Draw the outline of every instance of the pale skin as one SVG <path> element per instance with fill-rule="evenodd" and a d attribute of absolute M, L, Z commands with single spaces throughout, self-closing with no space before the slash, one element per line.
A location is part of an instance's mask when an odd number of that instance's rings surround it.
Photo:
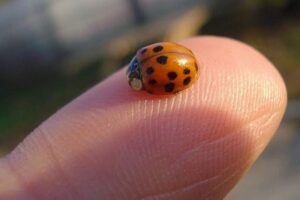
<path fill-rule="evenodd" d="M 197 59 L 204 65 L 200 70 L 200 78 L 192 87 L 176 95 L 168 97 L 157 96 L 138 91 L 133 91 L 126 82 L 125 70 L 120 70 L 77 98 L 56 113 L 38 127 L 8 155 L 0 159 L 0 199 L 19 200 L 67 200 L 71 199 L 104 200 L 188 200 L 209 199 L 216 200 L 224 198 L 259 156 L 269 142 L 280 123 L 286 107 L 287 97 L 285 85 L 277 70 L 268 60 L 251 47 L 230 39 L 215 37 L 198 37 L 179 42 L 193 51 Z"/>

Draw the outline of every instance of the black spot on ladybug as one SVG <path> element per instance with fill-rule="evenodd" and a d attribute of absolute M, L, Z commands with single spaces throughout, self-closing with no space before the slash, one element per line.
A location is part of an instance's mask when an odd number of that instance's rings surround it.
<path fill-rule="evenodd" d="M 160 64 L 166 64 L 167 62 L 168 57 L 166 56 L 161 56 L 157 57 L 157 62 Z"/>
<path fill-rule="evenodd" d="M 172 92 L 174 90 L 175 84 L 173 83 L 169 83 L 164 86 L 166 92 Z"/>
<path fill-rule="evenodd" d="M 145 48 L 141 50 L 141 54 L 142 54 L 146 53 L 147 49 L 148 48 Z"/>
<path fill-rule="evenodd" d="M 149 67 L 146 69 L 146 73 L 149 75 L 153 73 L 154 71 L 153 67 Z"/>
<path fill-rule="evenodd" d="M 169 80 L 173 80 L 177 78 L 177 73 L 175 72 L 169 72 L 168 75 Z"/>
<path fill-rule="evenodd" d="M 190 74 L 190 69 L 186 68 L 183 70 L 184 75 L 185 74 Z"/>
<path fill-rule="evenodd" d="M 150 79 L 148 83 L 151 85 L 153 85 L 157 83 L 158 82 L 154 79 Z"/>
<path fill-rule="evenodd" d="M 184 79 L 183 83 L 184 85 L 188 85 L 190 83 L 191 79 L 191 77 L 189 75 L 188 77 Z"/>
<path fill-rule="evenodd" d="M 154 52 L 160 52 L 163 48 L 163 46 L 159 46 L 161 45 L 157 46 L 154 48 L 153 49 Z"/>

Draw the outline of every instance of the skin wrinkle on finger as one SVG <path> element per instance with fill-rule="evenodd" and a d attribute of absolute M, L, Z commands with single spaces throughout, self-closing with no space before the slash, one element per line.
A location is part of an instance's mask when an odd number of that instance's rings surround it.
<path fill-rule="evenodd" d="M 47 132 L 40 127 L 38 127 L 38 131 L 40 132 L 41 137 L 43 137 L 45 142 L 45 145 L 47 145 L 47 149 L 49 150 L 49 153 L 52 158 L 53 162 L 54 161 L 53 165 L 54 163 L 56 170 L 58 173 L 63 183 L 64 187 L 68 188 L 69 194 L 70 196 L 66 198 L 69 198 L 74 199 L 75 197 L 80 198 L 82 198 L 82 195 L 76 190 L 71 182 L 67 176 L 65 176 L 64 170 L 60 162 L 56 157 L 56 155 L 53 150 L 53 145 L 48 138 Z"/>
<path fill-rule="evenodd" d="M 37 129 L 35 134 L 40 135 L 39 130 Z M 25 145 L 23 145 L 19 147 L 25 146 L 25 147 L 23 147 L 23 149 L 26 148 L 26 147 L 27 146 L 26 143 L 25 144 L 23 143 Z M 42 160 L 41 161 L 37 161 L 35 162 L 41 163 L 45 161 Z M 32 152 L 31 151 L 32 155 L 33 157 L 35 153 L 35 152 Z M 42 170 L 46 170 L 46 171 L 51 169 L 51 168 L 49 169 L 44 169 Z M 31 152 L 29 152 L 27 152 L 29 156 L 30 153 Z M 52 140 L 55 140 L 55 138 L 52 138 Z M 77 126 L 75 129 L 78 130 Z M 58 120 L 60 121 L 61 119 L 59 118 Z M 18 148 L 18 150 L 22 150 L 19 148 Z M 55 152 L 58 154 L 59 154 L 59 152 Z M 62 124 L 63 126 L 66 124 Z M 37 152 L 41 152 L 39 151 L 35 151 Z M 38 141 L 41 142 L 41 140 Z M 29 146 L 31 146 L 33 145 L 29 145 Z M 66 153 L 65 150 L 64 153 Z M 24 153 L 23 156 L 25 156 Z M 52 166 L 50 165 L 49 165 L 50 167 Z M 68 149 L 63 149 L 66 150 Z M 75 122 L 74 124 L 76 124 Z M 26 141 L 28 141 L 27 139 Z M 62 142 L 64 142 L 63 140 Z M 90 145 L 90 142 L 89 143 Z M 30 181 L 31 183 L 31 180 Z"/>
<path fill-rule="evenodd" d="M 28 196 L 28 199 L 39 199 L 37 194 L 36 191 L 29 187 L 28 186 L 24 180 L 22 175 L 22 171 L 15 165 L 14 160 L 19 159 L 21 164 L 25 163 L 27 162 L 25 161 L 30 159 L 30 155 L 25 153 L 27 144 L 30 143 L 35 143 L 35 141 L 39 138 L 35 138 L 34 140 L 28 141 L 28 140 L 21 144 L 17 150 L 16 148 L 16 156 L 7 156 L 7 164 L 8 162 L 10 168 L 14 171 L 13 175 L 14 175 L 24 187 L 23 187 L 26 192 L 25 195 L 27 195 L 31 197 L 29 198 Z M 50 159 L 51 161 L 51 155 L 50 157 L 48 153 L 45 153 L 44 156 L 45 160 L 42 161 L 44 162 L 39 162 L 35 163 L 40 169 L 47 165 L 47 169 L 49 169 L 53 168 L 53 162 L 49 162 Z M 54 186 L 56 184 L 59 185 L 61 184 L 61 179 L 57 177 L 59 176 L 54 175 L 48 178 L 52 180 Z M 33 151 L 40 147 L 45 145 L 44 140 L 40 139 L 38 144 L 37 142 L 34 148 L 34 145 Z M 64 191 L 65 197 L 68 198 L 69 194 L 67 191 Z M 20 159 L 19 155 L 22 155 L 22 159 Z M 57 192 L 58 194 L 63 191 L 59 191 L 61 192 Z M 19 198 L 21 199 L 25 198 L 23 197 L 24 198 Z"/>
<path fill-rule="evenodd" d="M 259 115 L 258 115 L 254 118 L 253 118 L 242 127 L 239 127 L 231 133 L 224 136 L 223 137 L 216 140 L 208 141 L 203 141 L 203 143 L 210 144 L 212 144 L 218 142 L 220 143 L 228 138 L 233 136 L 242 130 L 251 127 L 255 128 L 256 127 L 260 127 L 260 129 L 266 125 L 270 124 L 275 120 L 277 120 L 273 118 L 280 117 L 280 113 L 279 112 L 275 112 L 270 114 L 268 113 L 263 113 Z M 261 135 L 256 134 L 252 134 L 252 137 L 258 137 Z M 256 131 L 253 132 L 256 133 Z M 259 122 L 261 123 L 258 123 Z"/>
<path fill-rule="evenodd" d="M 222 181 L 215 185 L 206 195 L 203 199 L 212 200 L 216 200 L 221 199 L 219 200 L 223 199 L 221 194 L 220 196 L 218 193 L 219 192 L 214 193 L 215 191 L 225 184 L 233 179 L 235 179 L 241 175 L 244 171 L 246 167 L 245 168 L 241 167 L 240 168 L 232 173 Z M 245 162 L 245 163 L 241 164 L 245 166 L 250 163 Z M 229 184 L 228 184 L 229 186 L 231 185 Z"/>
<path fill-rule="evenodd" d="M 286 97 L 284 85 L 280 77 L 271 64 L 251 48 L 235 41 L 222 38 L 203 37 L 186 40 L 182 43 L 192 49 L 197 57 L 206 65 L 200 69 L 201 76 L 194 86 L 174 96 L 168 97 L 148 95 L 142 92 L 131 91 L 126 82 L 123 69 L 97 86 L 93 88 L 64 108 L 42 125 L 44 130 L 52 130 L 48 134 L 48 138 L 53 146 L 53 151 L 64 170 L 65 175 L 74 185 L 75 189 L 82 191 L 83 199 L 126 199 L 137 200 L 143 197 L 183 188 L 198 182 L 203 183 L 188 190 L 183 190 L 177 199 L 185 199 L 204 198 L 208 191 L 218 184 L 220 185 L 212 195 L 217 199 L 223 198 L 230 189 L 263 149 L 277 127 L 284 111 Z M 51 163 L 51 160 L 45 160 L 45 146 L 37 144 L 41 138 L 38 128 L 23 144 L 22 151 L 17 150 L 9 156 L 14 158 L 14 164 L 21 167 L 17 169 L 29 186 L 40 190 L 36 192 L 60 190 L 56 185 L 51 184 L 52 168 L 45 165 L 38 167 L 34 163 Z M 210 144 L 197 153 L 188 155 L 190 158 L 175 166 L 176 160 L 187 151 L 209 143 Z M 250 123 L 255 117 L 259 117 L 264 112 L 269 113 L 278 112 L 275 117 L 264 124 L 263 120 Z M 204 182 L 211 177 L 220 177 L 210 181 Z M 229 184 L 223 184 L 227 179 Z M 242 163 L 243 159 L 247 164 Z"/>
<path fill-rule="evenodd" d="M 16 199 L 29 200 L 33 200 L 33 196 L 30 194 L 28 192 L 16 176 L 9 162 L 0 162 L 0 198 L 3 199 Z"/>
<path fill-rule="evenodd" d="M 199 181 L 186 186 L 182 188 L 178 188 L 174 190 L 159 194 L 155 194 L 150 196 L 143 197 L 139 200 L 151 200 L 160 199 L 171 198 L 177 194 L 181 192 L 183 192 L 187 191 L 196 187 L 198 187 L 204 184 L 206 184 L 210 181 L 214 180 L 214 181 L 220 176 L 216 175 L 215 176 L 208 178 L 209 179 Z"/>
<path fill-rule="evenodd" d="M 204 150 L 208 145 L 212 145 L 216 143 L 222 143 L 226 140 L 230 140 L 235 135 L 246 129 L 247 129 L 252 126 L 253 126 L 253 123 L 256 123 L 256 127 L 264 127 L 269 125 L 272 119 L 273 121 L 274 119 L 274 117 L 278 117 L 278 113 L 275 113 L 270 116 L 268 114 L 267 116 L 265 115 L 261 116 L 253 122 L 251 122 L 247 125 L 244 127 L 241 128 L 243 129 L 234 130 L 232 134 L 227 135 L 220 139 L 209 142 L 208 141 L 200 143 L 200 145 L 192 149 L 185 152 L 181 155 L 179 155 L 175 162 L 170 166 L 173 167 L 177 165 L 181 165 L 179 164 L 182 163 L 186 162 L 186 160 L 190 160 L 195 159 L 190 157 L 194 156 L 194 157 L 200 154 L 200 152 Z M 255 151 L 260 152 L 264 148 L 265 144 L 261 143 L 255 150 Z M 260 138 L 256 136 L 255 141 L 259 141 Z M 242 144 L 238 144 L 236 145 L 240 145 Z M 259 135 L 260 137 L 262 136 L 260 135 Z"/>
<path fill-rule="evenodd" d="M 22 178 L 22 177 L 11 160 L 9 159 L 7 159 L 7 163 L 10 169 L 13 173 L 16 179 L 17 181 L 18 179 L 19 185 L 20 183 L 23 187 L 24 192 L 25 191 L 24 193 L 27 197 L 29 199 L 35 200 L 37 199 L 36 195 L 34 191 L 30 190 L 31 189 L 27 187 L 27 184 L 25 184 Z"/>
<path fill-rule="evenodd" d="M 177 199 L 181 199 L 181 197 L 176 196 L 180 193 L 184 193 L 201 186 L 201 185 L 206 184 L 207 184 L 212 181 L 217 182 L 218 182 L 218 178 L 220 178 L 222 173 L 223 173 L 232 167 L 236 166 L 235 165 L 243 163 L 243 164 L 245 167 L 249 165 L 249 159 L 248 161 L 242 162 L 238 162 L 233 163 L 229 166 L 228 166 L 219 173 L 221 174 L 215 175 L 204 180 L 198 181 L 189 185 L 184 186 L 180 188 L 177 188 L 171 191 L 169 191 L 159 194 L 155 194 L 150 196 L 142 197 L 141 200 L 153 200 L 157 199 L 161 200 L 170 199 L 174 200 Z M 216 186 L 214 186 L 212 191 L 219 187 L 222 184 L 232 178 L 236 175 L 242 172 L 244 168 L 240 168 L 242 169 L 240 170 L 235 171 L 232 175 L 225 180 L 220 182 L 221 183 Z M 207 198 L 207 197 L 211 192 L 207 192 L 206 195 L 204 192 L 204 194 L 206 197 L 200 198 L 203 199 L 215 199 L 213 198 Z"/>

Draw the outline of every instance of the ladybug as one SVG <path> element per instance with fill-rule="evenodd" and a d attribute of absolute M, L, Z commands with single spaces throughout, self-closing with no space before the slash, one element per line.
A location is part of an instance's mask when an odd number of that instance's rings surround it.
<path fill-rule="evenodd" d="M 191 51 L 184 46 L 171 42 L 162 42 L 160 43 L 156 43 L 139 49 L 129 65 L 127 71 L 127 76 L 128 82 L 132 89 L 137 90 L 144 90 L 152 94 L 157 94 L 164 95 L 177 93 L 191 86 L 198 78 L 198 66 L 195 57 Z"/>

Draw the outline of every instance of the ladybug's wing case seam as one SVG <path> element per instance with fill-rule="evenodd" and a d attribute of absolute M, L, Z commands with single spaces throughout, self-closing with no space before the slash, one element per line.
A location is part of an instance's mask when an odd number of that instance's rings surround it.
<path fill-rule="evenodd" d="M 137 51 L 136 56 L 139 62 L 143 63 L 145 59 L 149 59 L 150 57 L 159 55 L 162 54 L 175 52 L 173 53 L 183 53 L 194 57 L 193 53 L 187 48 L 181 45 L 171 42 L 162 42 L 160 43 L 156 43 L 145 47 L 140 49 Z M 155 49 L 160 46 L 159 51 L 155 51 Z"/>
<path fill-rule="evenodd" d="M 144 63 L 149 59 L 154 58 L 152 57 L 157 57 L 165 54 L 174 53 L 183 55 L 188 56 L 192 58 L 194 58 L 194 56 L 186 53 L 185 52 L 177 51 L 167 51 L 169 52 L 165 52 L 154 54 L 153 55 L 143 59 L 144 60 L 139 60 L 138 55 L 137 58 L 138 59 L 140 64 L 142 65 Z"/>

